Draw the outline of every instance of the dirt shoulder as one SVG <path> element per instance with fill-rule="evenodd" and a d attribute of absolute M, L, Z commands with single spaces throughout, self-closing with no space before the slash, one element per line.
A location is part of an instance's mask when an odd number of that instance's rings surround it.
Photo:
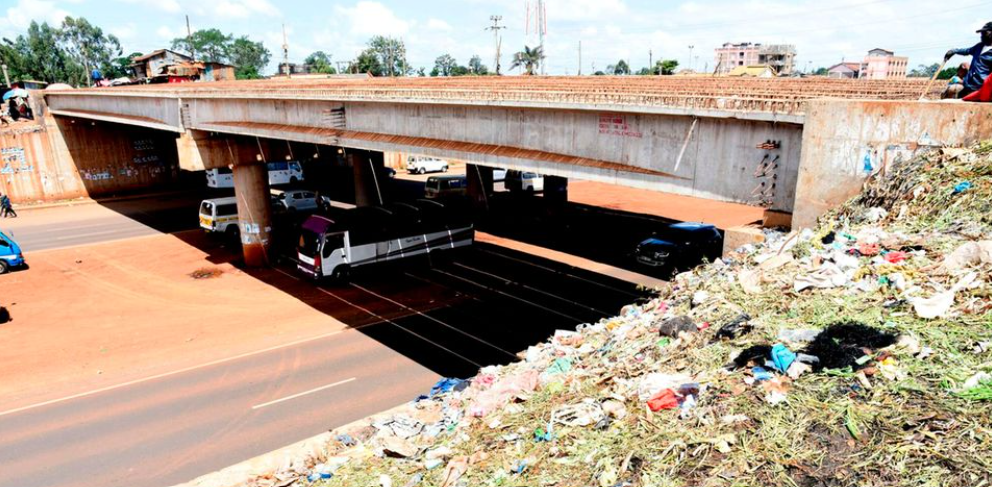
<path fill-rule="evenodd" d="M 14 321 L 0 326 L 0 366 L 5 380 L 0 381 L 0 411 L 135 380 L 346 328 L 344 324 L 242 272 L 228 263 L 230 255 L 197 230 L 173 235 L 160 235 L 61 250 L 41 251 L 25 255 L 32 268 L 0 277 L 3 305 L 9 308 Z M 189 275 L 201 269 L 212 271 L 217 276 L 198 280 Z"/>

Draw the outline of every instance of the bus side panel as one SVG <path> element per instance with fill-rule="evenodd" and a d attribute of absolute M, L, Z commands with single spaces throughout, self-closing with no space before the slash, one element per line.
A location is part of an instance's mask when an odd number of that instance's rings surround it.
<path fill-rule="evenodd" d="M 350 247 L 350 266 L 355 267 L 376 262 L 377 254 L 377 243 L 369 243 Z"/>

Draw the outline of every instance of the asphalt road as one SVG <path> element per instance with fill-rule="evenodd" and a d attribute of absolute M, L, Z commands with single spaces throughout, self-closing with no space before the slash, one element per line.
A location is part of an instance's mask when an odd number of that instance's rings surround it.
<path fill-rule="evenodd" d="M 70 397 L 0 413 L 0 487 L 63 486 L 166 486 L 202 475 L 408 401 L 427 390 L 439 376 L 470 377 L 483 365 L 511 363 L 516 353 L 552 335 L 557 328 L 572 329 L 578 324 L 614 315 L 620 307 L 644 296 L 631 284 L 495 246 L 480 245 L 431 260 L 419 259 L 358 270 L 349 284 L 314 283 L 300 277 L 289 261 L 276 268 L 247 271 L 253 276 L 351 327 L 334 335 Z M 75 239 L 56 240 L 48 228 L 24 225 L 17 236 L 29 251 L 116 238 L 134 232 L 180 229 L 195 221 L 187 202 L 173 200 L 148 213 L 146 201 L 119 205 L 120 221 L 104 221 L 105 216 L 73 220 Z"/>

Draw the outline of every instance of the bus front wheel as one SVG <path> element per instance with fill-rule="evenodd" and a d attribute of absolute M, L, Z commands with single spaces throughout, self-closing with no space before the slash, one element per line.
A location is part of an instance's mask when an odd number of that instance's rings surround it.
<path fill-rule="evenodd" d="M 332 276 L 333 279 L 338 282 L 345 282 L 349 279 L 350 275 L 350 266 L 345 265 L 341 265 L 336 268 L 333 273 Z"/>

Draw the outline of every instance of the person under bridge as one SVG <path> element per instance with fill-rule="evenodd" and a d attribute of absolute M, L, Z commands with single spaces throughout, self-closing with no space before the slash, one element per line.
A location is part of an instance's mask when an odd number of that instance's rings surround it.
<path fill-rule="evenodd" d="M 992 70 L 992 22 L 988 22 L 976 32 L 980 34 L 980 42 L 971 47 L 949 50 L 945 56 L 945 63 L 956 55 L 972 56 L 971 66 L 963 80 L 964 89 L 958 95 L 963 98 L 982 89 Z"/>

